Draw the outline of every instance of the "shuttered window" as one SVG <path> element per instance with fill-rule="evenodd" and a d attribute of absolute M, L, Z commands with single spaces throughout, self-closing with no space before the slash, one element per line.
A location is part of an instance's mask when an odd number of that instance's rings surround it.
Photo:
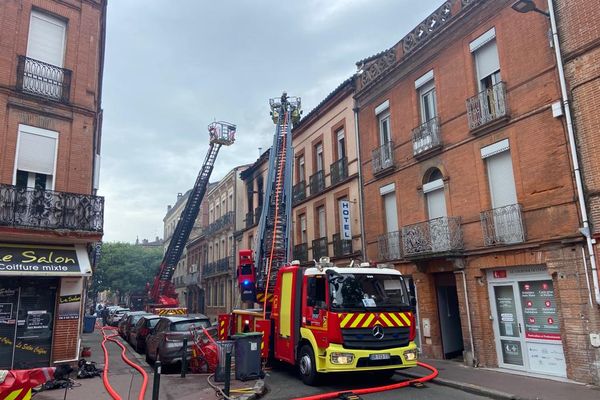
<path fill-rule="evenodd" d="M 34 10 L 31 13 L 30 25 L 28 38 L 27 57 L 35 59 L 61 68 L 63 67 L 65 43 L 66 31 L 66 22 L 57 18 L 41 12 Z"/>
<path fill-rule="evenodd" d="M 55 161 L 56 157 L 58 133 L 54 131 L 47 130 L 24 125 L 19 125 L 19 137 L 17 159 L 16 166 L 18 170 L 38 173 L 48 175 L 54 175 Z"/>
<path fill-rule="evenodd" d="M 496 84 L 500 82 L 500 67 L 496 42 L 495 39 L 475 51 L 475 57 L 478 79 L 482 90 L 485 89 L 485 81 L 491 79 L 491 84 Z"/>

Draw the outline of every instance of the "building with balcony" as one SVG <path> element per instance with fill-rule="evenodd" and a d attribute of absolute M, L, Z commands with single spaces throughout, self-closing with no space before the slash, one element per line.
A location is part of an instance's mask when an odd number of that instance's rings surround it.
<path fill-rule="evenodd" d="M 358 62 L 355 97 L 358 116 L 361 177 L 363 182 L 366 258 L 395 265 L 408 278 L 411 292 L 418 297 L 418 341 L 424 356 L 438 358 L 462 357 L 467 365 L 491 366 L 530 373 L 569 378 L 584 382 L 595 382 L 598 368 L 592 351 L 579 355 L 569 349 L 590 349 L 588 320 L 599 310 L 591 306 L 586 281 L 591 271 L 584 261 L 583 238 L 579 233 L 578 207 L 563 116 L 559 113 L 561 97 L 553 49 L 547 45 L 548 21 L 518 14 L 510 7 L 515 1 L 453 0 L 444 2 L 430 16 L 389 49 Z"/>
<path fill-rule="evenodd" d="M 240 175 L 249 166 L 245 165 L 233 168 L 222 180 L 207 192 L 204 201 L 208 211 L 208 219 L 206 227 L 202 230 L 200 246 L 204 246 L 206 258 L 201 258 L 200 267 L 200 277 L 204 291 L 205 314 L 215 321 L 219 314 L 230 312 L 236 304 L 239 304 L 239 297 L 237 289 L 235 260 L 237 251 L 237 243 L 234 239 L 234 233 L 245 225 L 245 214 L 242 206 L 245 190 Z"/>
<path fill-rule="evenodd" d="M 293 129 L 294 167 L 293 185 L 292 228 L 293 258 L 307 264 L 326 256 L 331 258 L 334 263 L 341 265 L 348 265 L 352 259 L 362 259 L 361 214 L 361 194 L 359 178 L 359 163 L 353 107 L 354 77 L 343 82 L 302 119 Z"/>
<path fill-rule="evenodd" d="M 104 199 L 96 194 L 98 187 L 102 114 L 101 107 L 106 18 L 106 2 L 102 0 L 38 0 L 0 2 L 0 38 L 0 193 L 0 338 L 0 369 L 23 369 L 49 366 L 64 362 L 77 362 L 85 301 L 85 289 L 91 277 L 103 232 Z"/>

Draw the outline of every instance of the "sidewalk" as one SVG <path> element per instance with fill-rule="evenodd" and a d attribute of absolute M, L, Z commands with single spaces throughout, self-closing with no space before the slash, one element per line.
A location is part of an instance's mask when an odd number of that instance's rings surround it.
<path fill-rule="evenodd" d="M 179 373 L 175 374 L 162 374 L 160 382 L 160 394 L 159 399 L 195 400 L 202 399 L 215 399 L 215 392 L 206 381 L 207 375 L 188 374 L 186 378 L 181 378 Z M 138 372 L 124 363 L 121 358 L 121 348 L 114 343 L 107 341 L 107 347 L 109 354 L 109 381 L 113 388 L 125 399 L 137 399 L 142 383 L 142 377 Z M 101 376 L 89 379 L 75 379 L 75 372 L 70 375 L 79 386 L 67 392 L 66 400 L 113 400 L 105 389 Z M 102 339 L 102 332 L 96 327 L 94 333 L 82 335 L 82 346 L 91 347 L 92 355 L 87 361 L 94 361 L 99 369 L 104 369 L 104 357 L 101 345 Z M 152 396 L 153 375 L 152 370 L 145 361 L 143 354 L 138 354 L 127 345 L 127 354 L 128 358 L 143 367 L 148 375 L 148 383 L 144 400 L 151 400 Z M 34 396 L 35 400 L 63 400 L 64 389 L 53 390 L 41 392 Z M 232 381 L 232 388 L 238 386 L 241 382 Z"/>
<path fill-rule="evenodd" d="M 517 373 L 511 373 L 496 369 L 466 367 L 461 363 L 455 361 L 422 359 L 421 361 L 437 368 L 439 372 L 439 376 L 431 382 L 496 399 L 559 400 L 570 399 L 585 400 L 600 400 L 600 388 L 566 381 L 558 381 L 521 375 Z M 407 372 L 400 370 L 399 373 L 409 376 L 425 376 L 429 371 L 422 368 L 418 368 L 413 371 Z"/>

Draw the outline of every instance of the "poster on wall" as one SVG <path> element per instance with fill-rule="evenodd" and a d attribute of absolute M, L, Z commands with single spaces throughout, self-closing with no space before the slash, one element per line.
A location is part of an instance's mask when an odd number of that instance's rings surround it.
<path fill-rule="evenodd" d="M 495 286 L 494 289 L 495 292 L 496 306 L 499 318 L 498 323 L 499 331 L 501 336 L 518 337 L 519 334 L 517 322 L 516 309 L 512 286 Z"/>
<path fill-rule="evenodd" d="M 63 278 L 61 284 L 58 308 L 58 320 L 75 320 L 79 319 L 81 302 L 81 294 L 83 287 L 83 280 L 80 278 Z"/>
<path fill-rule="evenodd" d="M 0 323 L 6 322 L 7 321 L 11 319 L 12 315 L 12 308 L 13 304 L 11 303 L 0 303 Z"/>
<path fill-rule="evenodd" d="M 506 340 L 501 340 L 502 352 L 503 360 L 505 364 L 519 365 L 523 366 L 523 355 L 520 341 Z"/>
<path fill-rule="evenodd" d="M 523 312 L 525 327 L 525 334 L 526 338 L 548 340 L 561 340 L 558 312 L 554 295 L 553 284 L 551 280 L 544 280 L 542 281 L 527 281 L 519 282 L 522 308 Z"/>

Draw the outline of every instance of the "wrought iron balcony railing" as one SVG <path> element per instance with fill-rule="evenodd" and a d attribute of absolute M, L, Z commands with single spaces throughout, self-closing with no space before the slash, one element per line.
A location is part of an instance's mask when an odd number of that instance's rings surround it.
<path fill-rule="evenodd" d="M 395 163 L 394 158 L 394 145 L 392 141 L 390 141 L 372 151 L 372 163 L 373 173 L 377 174 L 387 170 L 388 169 L 393 167 Z"/>
<path fill-rule="evenodd" d="M 438 148 L 442 145 L 440 132 L 439 119 L 435 117 L 413 129 L 412 133 L 413 147 L 413 151 L 414 157 Z"/>
<path fill-rule="evenodd" d="M 65 103 L 69 102 L 71 79 L 72 71 L 49 64 L 48 64 L 19 54 L 17 68 L 17 90 L 26 93 Z"/>
<path fill-rule="evenodd" d="M 5 184 L 0 184 L 0 225 L 5 226 L 46 229 L 50 230 L 59 229 L 78 231 L 103 232 L 103 224 L 104 198 L 99 196 L 62 192 L 30 188 L 23 188 Z"/>
<path fill-rule="evenodd" d="M 321 237 L 323 238 L 316 239 L 312 241 L 312 249 L 313 259 L 318 260 L 322 257 L 330 255 L 328 253 L 328 244 L 327 237 Z"/>
<path fill-rule="evenodd" d="M 310 183 L 310 192 L 311 196 L 313 196 L 324 191 L 326 186 L 325 183 L 325 175 L 323 170 L 320 170 L 310 177 L 309 181 Z"/>
<path fill-rule="evenodd" d="M 348 239 L 341 239 L 340 235 L 341 234 L 337 233 L 333 235 L 333 241 L 334 257 L 343 257 L 349 255 L 353 253 L 352 240 Z"/>
<path fill-rule="evenodd" d="M 495 85 L 479 93 L 475 96 L 470 98 L 466 101 L 469 129 L 474 130 L 493 121 L 497 120 L 508 115 L 508 109 L 506 99 L 506 86 L 504 82 L 500 82 Z"/>
<path fill-rule="evenodd" d="M 306 183 L 305 181 L 301 181 L 294 185 L 293 188 L 293 204 L 296 204 L 302 201 L 306 198 Z"/>
<path fill-rule="evenodd" d="M 218 232 L 224 229 L 230 228 L 234 226 L 235 220 L 235 215 L 233 211 L 230 211 L 225 214 L 212 223 L 208 225 L 205 231 L 204 235 L 208 236 Z"/>
<path fill-rule="evenodd" d="M 402 258 L 401 243 L 401 234 L 399 230 L 378 236 L 378 250 L 379 260 L 384 261 L 397 260 Z"/>
<path fill-rule="evenodd" d="M 343 181 L 348 178 L 348 162 L 347 157 L 344 157 L 333 163 L 330 167 L 331 175 L 331 184 L 334 185 Z"/>
<path fill-rule="evenodd" d="M 246 212 L 245 223 L 245 227 L 248 228 L 254 225 L 254 213 L 252 212 L 248 212 L 247 214 Z"/>
<path fill-rule="evenodd" d="M 301 244 L 295 245 L 293 251 L 293 259 L 296 260 L 303 262 L 307 262 L 308 260 L 308 245 L 307 243 L 303 243 Z"/>
<path fill-rule="evenodd" d="M 526 239 L 526 232 L 522 215 L 522 208 L 520 204 L 513 204 L 484 211 L 480 213 L 484 244 L 488 246 L 503 244 L 523 243 Z"/>
<path fill-rule="evenodd" d="M 232 257 L 225 257 L 214 262 L 208 263 L 205 267 L 203 273 L 203 277 L 206 278 L 220 274 L 226 273 L 230 271 L 230 266 L 233 266 L 233 262 Z"/>
<path fill-rule="evenodd" d="M 436 256 L 460 252 L 463 248 L 463 238 L 460 217 L 442 217 L 402 227 L 402 239 L 404 258 L 424 258 L 430 255 Z"/>

